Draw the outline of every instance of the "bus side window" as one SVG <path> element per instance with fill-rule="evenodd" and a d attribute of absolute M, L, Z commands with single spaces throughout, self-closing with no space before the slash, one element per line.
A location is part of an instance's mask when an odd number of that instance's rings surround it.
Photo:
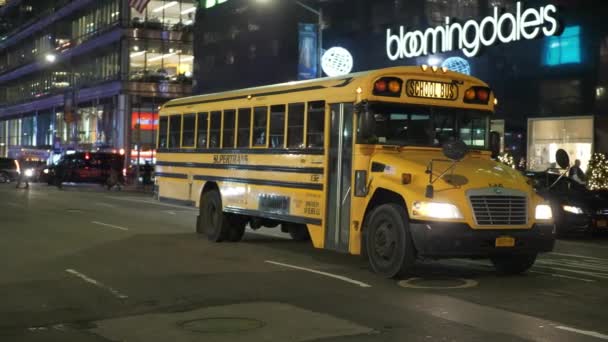
<path fill-rule="evenodd" d="M 169 148 L 181 148 L 181 131 L 182 115 L 171 115 L 169 121 Z"/>
<path fill-rule="evenodd" d="M 285 121 L 286 105 L 277 105 L 271 106 L 270 121 L 270 148 L 283 148 L 284 144 L 285 126 Z"/>
<path fill-rule="evenodd" d="M 158 148 L 160 149 L 169 147 L 168 146 L 168 137 L 167 133 L 168 125 L 168 118 L 166 117 L 161 117 L 159 120 L 159 127 Z"/>
<path fill-rule="evenodd" d="M 208 113 L 204 112 L 200 112 L 202 113 L 198 113 L 198 134 L 197 132 L 198 139 L 197 148 L 207 148 L 207 144 L 208 122 Z"/>
<path fill-rule="evenodd" d="M 192 114 L 185 114 L 183 118 L 182 141 L 182 147 L 187 148 L 195 148 L 195 132 L 196 118 L 196 114 L 190 113 Z"/>
<path fill-rule="evenodd" d="M 307 128 L 307 140 L 308 148 L 323 148 L 324 144 L 325 112 L 325 101 L 318 101 L 314 102 L 309 102 L 308 105 Z"/>
<path fill-rule="evenodd" d="M 234 148 L 235 128 L 235 120 L 236 110 L 224 110 L 223 131 L 223 141 L 222 148 Z"/>
<path fill-rule="evenodd" d="M 294 104 L 289 104 L 288 109 L 288 135 L 287 148 L 303 148 L 304 115 L 305 109 L 305 103 L 296 103 Z"/>
<path fill-rule="evenodd" d="M 268 107 L 258 107 L 254 109 L 254 117 L 253 142 L 254 146 L 266 146 L 267 136 L 268 111 Z"/>
<path fill-rule="evenodd" d="M 252 112 L 251 108 L 243 108 L 238 110 L 238 127 L 237 148 L 250 148 L 251 126 L 251 112 Z"/>
<path fill-rule="evenodd" d="M 220 145 L 220 140 L 221 118 L 221 111 L 213 111 L 210 118 L 211 122 L 210 123 L 210 129 L 209 148 L 218 148 Z"/>

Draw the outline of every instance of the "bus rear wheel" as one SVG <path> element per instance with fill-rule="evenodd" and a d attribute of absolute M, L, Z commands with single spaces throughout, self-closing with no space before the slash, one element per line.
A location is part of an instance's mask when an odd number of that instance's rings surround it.
<path fill-rule="evenodd" d="M 366 238 L 365 240 L 367 253 L 370 265 L 374 272 L 388 278 L 392 278 L 404 274 L 415 263 L 415 250 L 413 242 L 409 232 L 409 224 L 403 207 L 392 203 L 381 205 L 372 210 L 368 217 L 365 229 L 366 233 Z"/>
<path fill-rule="evenodd" d="M 302 242 L 310 240 L 310 236 L 306 225 L 302 224 L 285 223 L 284 225 L 287 231 L 291 237 L 294 241 Z"/>
<path fill-rule="evenodd" d="M 223 212 L 221 198 L 220 194 L 218 190 L 211 190 L 203 193 L 199 208 L 199 218 L 197 226 L 197 233 L 205 235 L 210 241 L 219 242 L 225 241 L 229 238 L 230 226 L 230 221 L 226 214 Z"/>
<path fill-rule="evenodd" d="M 536 253 L 531 254 L 511 255 L 506 255 L 494 256 L 490 258 L 493 264 L 498 272 L 507 275 L 512 275 L 524 273 L 532 267 L 537 257 Z"/>

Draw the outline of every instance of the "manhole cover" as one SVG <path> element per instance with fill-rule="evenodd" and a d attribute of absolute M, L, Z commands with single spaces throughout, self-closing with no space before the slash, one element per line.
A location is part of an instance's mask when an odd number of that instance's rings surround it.
<path fill-rule="evenodd" d="M 478 285 L 477 281 L 471 279 L 457 278 L 431 278 L 427 279 L 419 278 L 408 278 L 410 279 L 398 281 L 398 285 L 405 288 L 430 289 L 456 289 L 469 288 L 474 287 Z"/>
<path fill-rule="evenodd" d="M 208 318 L 185 321 L 179 324 L 183 329 L 194 332 L 201 333 L 228 333 L 248 331 L 258 329 L 264 326 L 266 323 L 255 319 L 244 318 L 217 317 L 219 318 Z"/>

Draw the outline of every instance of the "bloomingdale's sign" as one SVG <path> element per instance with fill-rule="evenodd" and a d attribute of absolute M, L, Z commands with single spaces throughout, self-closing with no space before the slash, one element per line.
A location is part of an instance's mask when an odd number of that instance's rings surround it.
<path fill-rule="evenodd" d="M 504 13 L 499 16 L 499 8 L 494 6 L 493 15 L 485 18 L 478 22 L 474 20 L 469 20 L 463 24 L 452 22 L 449 17 L 445 17 L 445 25 L 429 28 L 425 31 L 415 31 L 405 32 L 405 26 L 400 26 L 398 34 L 393 34 L 391 28 L 387 30 L 386 48 L 389 59 L 393 61 L 400 59 L 422 56 L 431 53 L 446 52 L 461 48 L 465 56 L 472 57 L 478 54 L 482 46 L 491 46 L 499 41 L 506 44 L 514 41 L 534 39 L 541 35 L 548 36 L 555 35 L 559 29 L 559 23 L 555 16 L 557 9 L 555 5 L 547 5 L 539 9 L 529 8 L 522 12 L 522 3 L 517 1 L 515 14 L 509 13 Z"/>

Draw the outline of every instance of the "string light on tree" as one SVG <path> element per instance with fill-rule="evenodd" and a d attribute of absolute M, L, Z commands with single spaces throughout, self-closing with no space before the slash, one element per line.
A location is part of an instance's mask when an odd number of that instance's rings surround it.
<path fill-rule="evenodd" d="M 608 159 L 605 154 L 599 153 L 594 153 L 592 156 L 588 166 L 587 173 L 588 181 L 587 185 L 590 190 L 608 190 Z"/>
<path fill-rule="evenodd" d="M 515 165 L 513 156 L 508 153 L 505 153 L 498 156 L 498 160 L 504 164 L 505 164 L 512 168 L 515 168 Z"/>

